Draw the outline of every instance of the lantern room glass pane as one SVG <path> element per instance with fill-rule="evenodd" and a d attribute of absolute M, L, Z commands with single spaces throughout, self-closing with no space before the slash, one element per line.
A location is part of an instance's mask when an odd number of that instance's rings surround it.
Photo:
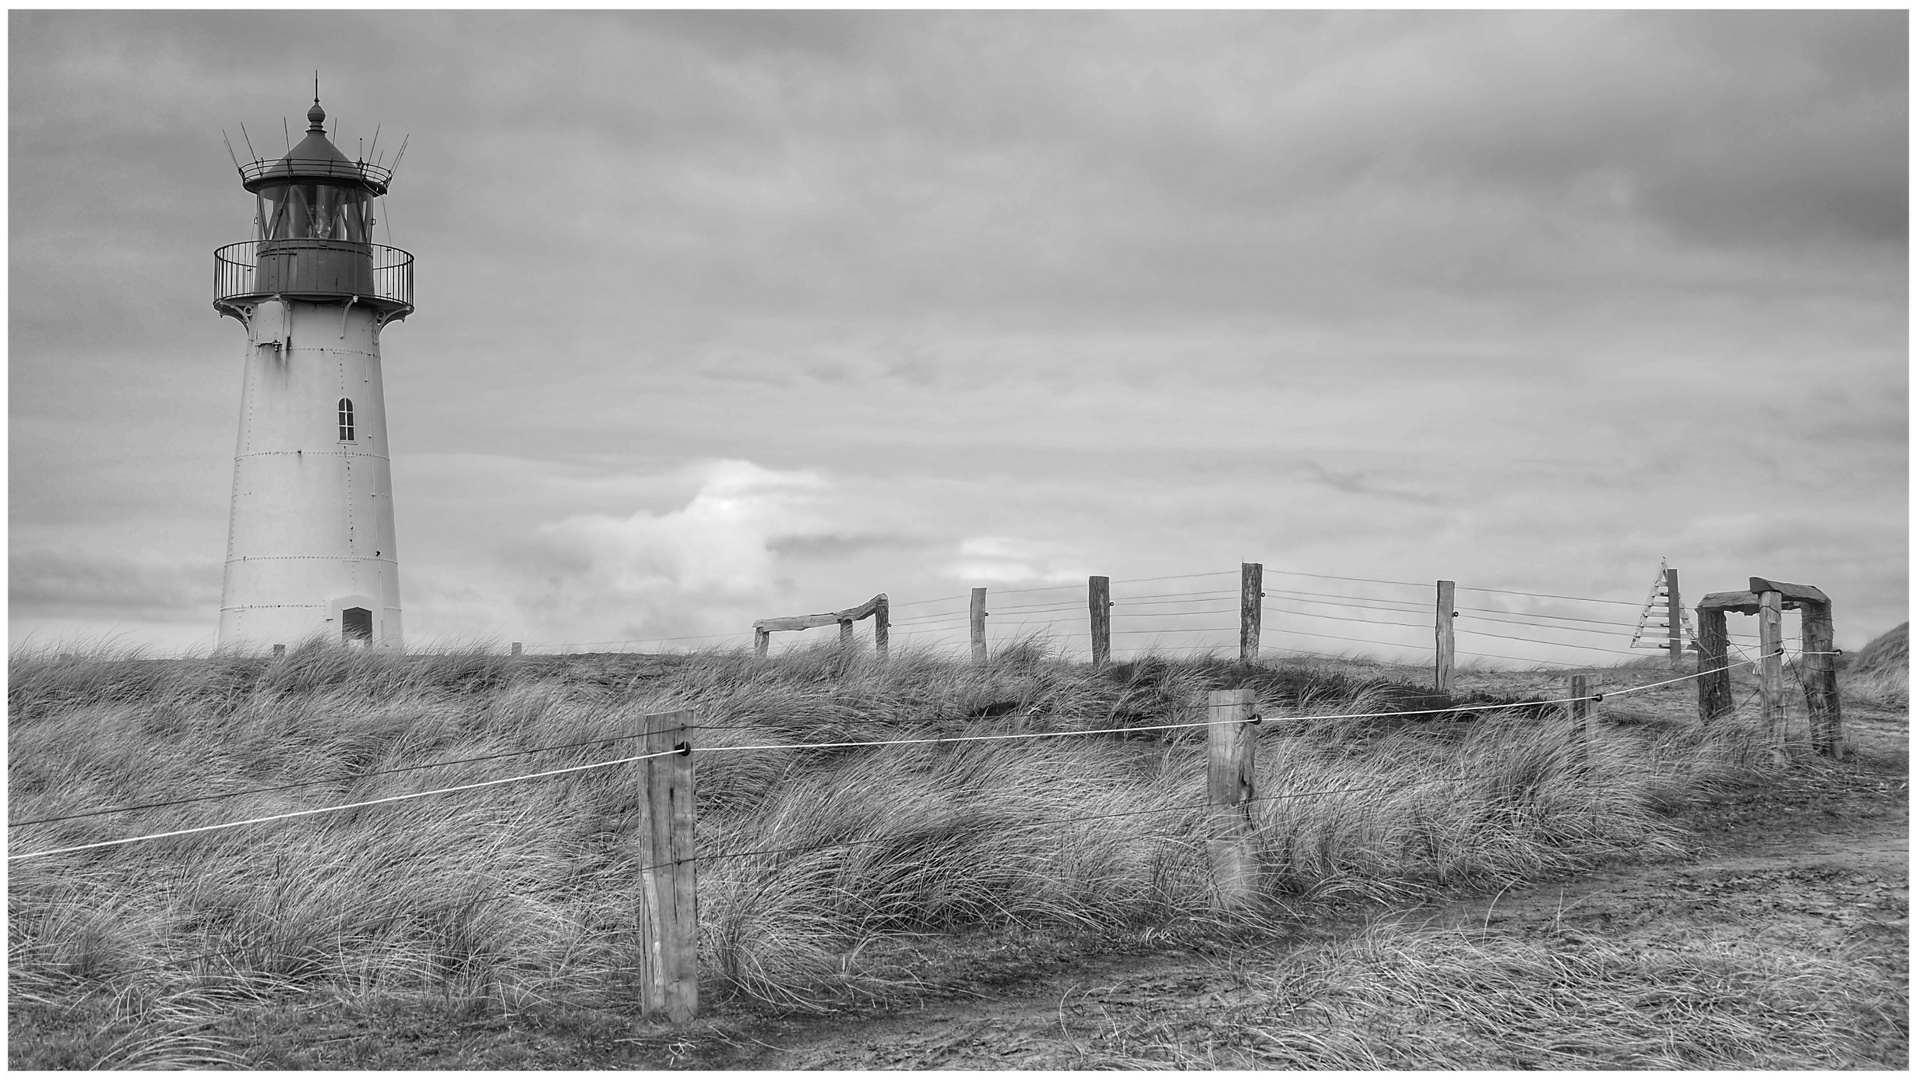
<path fill-rule="evenodd" d="M 265 240 L 307 239 L 340 240 L 362 243 L 369 241 L 370 199 L 367 193 L 350 187 L 322 183 L 307 182 L 270 185 L 261 188 L 261 237 Z"/>

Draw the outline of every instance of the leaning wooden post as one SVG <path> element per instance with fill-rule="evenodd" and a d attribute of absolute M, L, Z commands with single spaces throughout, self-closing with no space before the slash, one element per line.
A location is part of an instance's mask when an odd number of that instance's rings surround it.
<path fill-rule="evenodd" d="M 1803 639 L 1802 665 L 1804 670 L 1813 751 L 1840 760 L 1845 758 L 1848 747 L 1844 736 L 1836 674 L 1833 619 L 1830 604 L 1806 601 L 1800 603 L 1800 622 Z"/>
<path fill-rule="evenodd" d="M 876 653 L 878 660 L 883 661 L 887 659 L 889 651 L 889 598 L 882 592 L 874 598 L 874 607 L 873 611 Z"/>
<path fill-rule="evenodd" d="M 522 655 L 523 646 L 521 642 L 515 641 L 510 643 L 510 655 L 514 656 L 518 656 Z"/>
<path fill-rule="evenodd" d="M 1453 621 L 1457 614 L 1455 610 L 1455 581 L 1437 580 L 1437 593 L 1435 635 L 1436 640 L 1435 689 L 1440 693 L 1449 694 L 1452 690 L 1455 659 L 1455 644 Z"/>
<path fill-rule="evenodd" d="M 754 645 L 755 657 L 762 659 L 767 657 L 770 635 L 770 631 L 760 627 L 754 626 Z"/>
<path fill-rule="evenodd" d="M 1684 644 L 1682 634 L 1682 611 L 1679 590 L 1678 568 L 1666 566 L 1665 579 L 1667 598 L 1668 645 L 1670 665 L 1674 670 L 1683 666 Z"/>
<path fill-rule="evenodd" d="M 840 645 L 843 650 L 849 652 L 853 644 L 854 638 L 854 620 L 847 618 L 838 620 Z"/>
<path fill-rule="evenodd" d="M 1088 597 L 1090 623 L 1092 663 L 1096 665 L 1108 663 L 1110 659 L 1111 614 L 1110 585 L 1108 576 L 1091 576 L 1089 580 Z"/>
<path fill-rule="evenodd" d="M 1262 614 L 1262 563 L 1241 563 L 1241 603 L 1240 662 L 1251 663 L 1259 660 Z"/>
<path fill-rule="evenodd" d="M 1209 696 L 1208 735 L 1208 788 L 1212 827 L 1208 845 L 1218 907 L 1237 910 L 1251 905 L 1257 897 L 1256 858 L 1250 802 L 1255 796 L 1255 765 L 1256 733 L 1252 716 L 1253 692 L 1248 689 L 1212 691 Z"/>
<path fill-rule="evenodd" d="M 663 1014 L 675 1025 L 687 1024 L 698 1015 L 698 979 L 694 772 L 691 753 L 693 734 L 691 710 L 648 715 L 645 745 L 647 754 L 664 754 L 641 762 L 644 797 L 641 802 L 642 834 L 645 838 L 640 886 L 642 942 L 640 987 L 644 1014 Z"/>
<path fill-rule="evenodd" d="M 1725 607 L 1700 604 L 1698 608 L 1698 709 L 1700 722 L 1707 725 L 1733 711 L 1731 685 L 1728 667 L 1728 633 Z"/>
<path fill-rule="evenodd" d="M 1759 665 L 1761 716 L 1774 763 L 1783 763 L 1786 758 L 1783 667 L 1782 658 L 1782 600 L 1780 592 L 1767 590 L 1759 594 L 1760 661 Z"/>
<path fill-rule="evenodd" d="M 972 660 L 976 663 L 983 663 L 987 656 L 985 629 L 987 588 L 978 587 L 971 590 L 970 607 L 970 640 Z"/>

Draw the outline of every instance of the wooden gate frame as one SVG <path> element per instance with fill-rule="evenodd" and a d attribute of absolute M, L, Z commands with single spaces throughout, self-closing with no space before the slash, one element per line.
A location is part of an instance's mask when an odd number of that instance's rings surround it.
<path fill-rule="evenodd" d="M 836 623 L 840 628 L 841 644 L 850 647 L 854 622 L 867 617 L 874 618 L 877 657 L 882 660 L 888 655 L 889 603 L 886 593 L 880 593 L 863 604 L 841 611 L 803 616 L 761 619 L 754 622 L 755 655 L 760 658 L 767 657 L 770 633 L 774 631 L 802 630 Z"/>
<path fill-rule="evenodd" d="M 1761 662 L 1767 712 L 1781 697 L 1782 670 L 1776 621 L 1784 610 L 1800 610 L 1803 637 L 1802 664 L 1813 752 L 1841 760 L 1846 753 L 1836 675 L 1833 623 L 1830 598 L 1816 587 L 1752 576 L 1749 591 L 1710 593 L 1697 605 L 1699 662 L 1699 719 L 1708 724 L 1733 710 L 1727 657 L 1728 641 L 1725 612 L 1760 615 Z"/>

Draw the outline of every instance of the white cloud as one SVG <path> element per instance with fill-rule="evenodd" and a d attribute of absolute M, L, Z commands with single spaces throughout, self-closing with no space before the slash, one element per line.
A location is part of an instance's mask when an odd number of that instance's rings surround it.
<path fill-rule="evenodd" d="M 979 536 L 964 538 L 959 544 L 959 558 L 940 569 L 944 578 L 974 583 L 1066 583 L 1085 580 L 1083 553 L 1077 545 L 1035 541 L 1003 536 Z"/>
<path fill-rule="evenodd" d="M 742 612 L 763 607 L 784 591 L 774 545 L 780 541 L 832 532 L 832 518 L 818 504 L 830 487 L 822 476 L 808 471 L 776 471 L 742 460 L 722 460 L 697 466 L 699 489 L 683 507 L 661 513 L 642 509 L 624 516 L 600 513 L 578 514 L 536 526 L 521 551 L 519 606 L 554 637 L 575 638 L 584 633 L 670 636 L 738 630 Z"/>

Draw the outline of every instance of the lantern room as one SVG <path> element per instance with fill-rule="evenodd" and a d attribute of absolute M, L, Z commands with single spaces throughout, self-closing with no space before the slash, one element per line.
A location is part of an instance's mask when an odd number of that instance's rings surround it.
<path fill-rule="evenodd" d="M 328 139 L 324 130 L 325 111 L 316 101 L 308 113 L 309 127 L 305 138 L 279 161 L 250 172 L 244 186 L 257 195 L 258 240 L 267 241 L 318 239 L 370 244 L 373 219 L 373 198 L 385 194 L 389 176 L 375 166 L 349 160 Z"/>
<path fill-rule="evenodd" d="M 388 311 L 388 318 L 402 318 L 411 311 L 411 254 L 373 242 L 376 199 L 387 193 L 392 170 L 346 157 L 326 136 L 326 113 L 315 98 L 305 138 L 277 161 L 256 160 L 240 167 L 243 184 L 255 197 L 255 240 L 228 246 L 216 253 L 215 307 L 238 317 L 245 302 L 264 297 L 325 299 L 348 298 Z"/>

